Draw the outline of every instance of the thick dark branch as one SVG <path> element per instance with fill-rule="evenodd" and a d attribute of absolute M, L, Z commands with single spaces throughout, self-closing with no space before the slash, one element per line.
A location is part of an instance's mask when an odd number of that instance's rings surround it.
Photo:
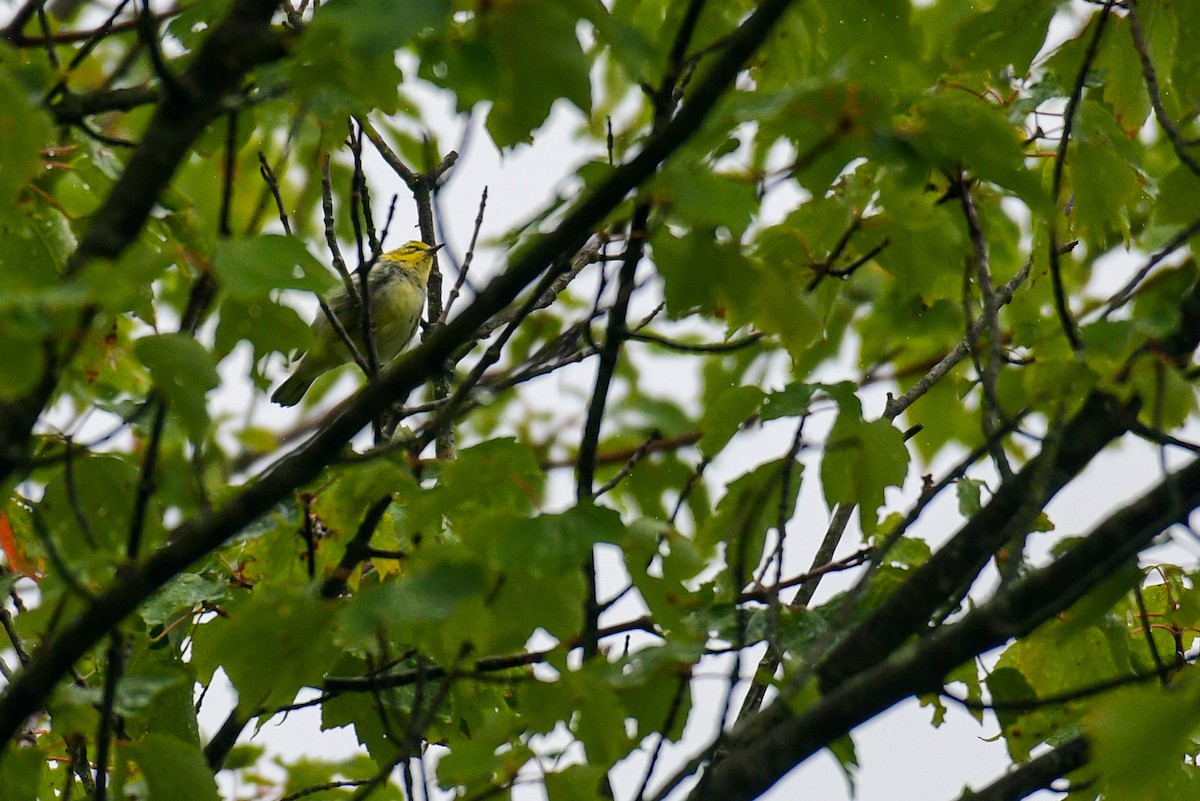
<path fill-rule="evenodd" d="M 1065 426 L 1057 447 L 1047 447 L 1010 480 L 1003 483 L 989 503 L 962 526 L 955 536 L 831 650 L 817 670 L 823 687 L 834 688 L 856 673 L 875 664 L 913 634 L 921 631 L 937 608 L 953 602 L 996 551 L 1020 533 L 1026 532 L 1033 517 L 1055 494 L 1089 464 L 1104 446 L 1126 432 L 1136 416 L 1136 406 L 1124 405 L 1111 396 L 1095 393 Z"/>
<path fill-rule="evenodd" d="M 40 708 L 61 677 L 118 622 L 190 564 L 217 548 L 294 489 L 314 479 L 331 459 L 378 414 L 426 380 L 491 317 L 504 309 L 562 253 L 574 252 L 628 193 L 652 175 L 661 163 L 695 133 L 713 107 L 730 87 L 747 59 L 761 45 L 792 0 L 765 0 L 730 39 L 671 122 L 645 142 L 642 152 L 616 170 L 565 214 L 558 227 L 515 250 L 506 269 L 458 316 L 429 336 L 421 346 L 394 361 L 375 382 L 366 385 L 324 430 L 209 516 L 183 524 L 172 533 L 169 543 L 132 569 L 39 648 L 32 664 L 10 684 L 0 702 L 0 743 L 8 744 L 27 717 Z M 265 21 L 274 5 L 263 0 L 244 0 L 233 8 L 234 29 L 267 30 Z M 130 190 L 115 191 L 98 220 L 111 221 L 113 230 L 133 236 L 152 202 L 138 201 L 139 214 L 121 214 L 108 208 Z M 99 255 L 114 247 L 119 251 L 129 239 L 97 235 L 85 241 L 84 256 Z M 137 178 L 132 161 L 118 188 L 144 182 L 147 187 L 166 185 L 164 181 L 146 179 L 144 162 Z M 214 32 L 213 39 L 228 51 L 244 54 L 246 42 L 221 35 L 229 20 Z M 218 53 L 199 58 L 182 80 L 188 86 L 197 64 L 219 58 Z M 158 165 L 170 175 L 178 162 Z M 150 128 L 161 125 L 165 112 L 159 112 Z M 247 22 L 246 16 L 251 10 L 263 18 Z"/>
<path fill-rule="evenodd" d="M 160 93 L 157 88 L 146 86 L 137 86 L 108 90 L 102 90 L 86 93 L 75 93 L 64 90 L 56 99 L 49 109 L 56 122 L 61 125 L 81 124 L 89 116 L 111 112 L 126 111 L 156 102 L 160 99 Z"/>
<path fill-rule="evenodd" d="M 1017 801 L 1043 789 L 1048 789 L 1054 781 L 1085 765 L 1090 760 L 1090 749 L 1088 741 L 1081 735 L 1059 745 L 1046 753 L 1026 762 L 979 791 L 967 792 L 960 796 L 959 801 Z"/>
<path fill-rule="evenodd" d="M 953 598 L 974 577 L 996 550 L 1005 545 L 1025 522 L 1021 518 L 1037 511 L 1098 454 L 1108 443 L 1127 432 L 1136 420 L 1136 408 L 1103 394 L 1093 393 L 1064 427 L 1057 447 L 1047 447 L 1010 480 L 1003 483 L 989 503 L 966 523 L 953 538 L 829 652 L 818 669 L 823 687 L 833 687 L 858 671 L 875 664 L 909 636 L 921 630 L 935 610 Z M 1200 285 L 1195 285 L 1181 303 L 1181 323 L 1176 332 L 1160 344 L 1167 354 L 1177 358 L 1190 355 L 1200 341 Z"/>
<path fill-rule="evenodd" d="M 889 657 L 881 652 L 870 668 L 846 680 L 800 714 L 793 713 L 784 699 L 749 721 L 734 735 L 728 756 L 699 784 L 690 801 L 747 801 L 758 797 L 799 763 L 865 721 L 912 695 L 937 691 L 947 673 L 973 657 L 1033 631 L 1039 624 L 1068 608 L 1171 525 L 1185 520 L 1200 503 L 1200 459 L 1163 480 L 1138 500 L 1110 516 L 1070 551 L 1047 567 L 1032 573 L 956 623 L 945 627 Z"/>

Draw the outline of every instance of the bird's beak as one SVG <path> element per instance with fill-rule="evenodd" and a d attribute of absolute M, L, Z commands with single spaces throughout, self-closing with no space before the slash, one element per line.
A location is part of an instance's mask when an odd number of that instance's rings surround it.
<path fill-rule="evenodd" d="M 429 251 L 430 253 L 434 253 L 443 248 L 445 244 L 444 242 L 431 247 Z"/>

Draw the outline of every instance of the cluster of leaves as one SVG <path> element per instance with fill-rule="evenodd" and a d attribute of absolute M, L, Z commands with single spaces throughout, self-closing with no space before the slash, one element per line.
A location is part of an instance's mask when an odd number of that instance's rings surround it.
<path fill-rule="evenodd" d="M 0 800 L 68 796 L 215 799 L 222 769 L 257 791 L 292 797 L 493 797 L 536 780 L 551 798 L 756 798 L 816 751 L 828 747 L 852 772 L 854 728 L 907 697 L 942 706 L 948 684 L 967 688 L 956 700 L 999 724 L 1015 766 L 990 797 L 1019 798 L 1069 776 L 1077 798 L 1194 796 L 1191 651 L 1200 615 L 1192 574 L 1182 565 L 1138 566 L 1137 556 L 1200 503 L 1200 468 L 1191 462 L 1086 532 L 1059 533 L 1045 567 L 1026 562 L 1026 537 L 1054 529 L 1043 508 L 1111 443 L 1127 435 L 1194 452 L 1179 432 L 1194 417 L 1200 290 L 1189 244 L 1200 230 L 1200 177 L 1194 120 L 1200 103 L 1198 0 L 1125 2 L 843 0 L 612 0 L 332 0 L 317 7 L 264 0 L 197 0 L 164 10 L 123 2 L 108 20 L 30 0 L 13 10 L 0 53 L 0 479 L 5 691 L 0 697 Z M 455 305 L 473 250 L 449 292 L 435 272 L 423 344 L 368 377 L 352 399 L 297 433 L 212 413 L 212 394 L 240 383 L 261 404 L 282 355 L 308 344 L 308 327 L 281 293 L 324 293 L 370 262 L 387 227 L 361 154 L 372 147 L 409 190 L 423 239 L 434 241 L 435 195 L 456 164 L 423 119 L 414 85 L 446 95 L 503 150 L 532 146 L 556 105 L 579 120 L 582 159 L 562 191 L 503 239 L 504 268 Z M 233 747 L 240 732 L 300 706 L 320 706 L 322 728 L 351 726 L 367 757 L 264 766 L 258 747 Z M 694 718 L 692 675 L 726 654 L 760 662 L 751 682 L 728 677 L 721 732 L 678 769 L 658 758 Z M 524 402 L 545 377 L 592 359 L 595 382 L 548 421 Z M 917 535 L 921 511 L 955 486 L 963 526 L 935 551 Z M 221 731 L 202 738 L 195 709 L 220 670 L 238 693 Z M 665 397 L 648 389 L 647 372 L 677 368 L 699 376 L 696 398 Z M 1127 252 L 1118 291 L 1094 279 L 1107 257 Z M 608 787 L 614 765 L 645 765 L 641 786 Z M 797 505 L 799 486 L 816 480 L 831 513 Z M 575 468 L 573 502 L 550 492 L 549 474 Z M 825 576 L 854 568 L 853 589 L 817 595 Z M 988 563 L 998 568 L 999 586 L 977 598 L 970 589 Z M 893 387 L 884 410 L 863 408 L 879 381 Z M 722 486 L 705 478 L 711 464 L 735 475 Z M 958 467 L 913 481 L 933 461 Z M 1072 32 L 1051 48 L 1050 26 Z M 756 462 L 737 461 L 752 439 Z"/>

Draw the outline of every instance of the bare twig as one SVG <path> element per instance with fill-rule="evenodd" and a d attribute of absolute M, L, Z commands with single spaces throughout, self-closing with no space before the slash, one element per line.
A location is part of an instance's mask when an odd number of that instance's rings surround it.
<path fill-rule="evenodd" d="M 1157 77 L 1150 55 L 1138 12 L 1138 0 L 1124 0 L 1130 25 L 1130 33 L 1142 67 L 1143 77 L 1156 119 L 1171 143 L 1176 156 L 1195 176 L 1200 177 L 1200 163 L 1191 153 L 1188 148 L 1197 143 L 1186 141 L 1164 107 Z"/>
<path fill-rule="evenodd" d="M 1065 334 L 1073 350 L 1080 350 L 1081 344 L 1066 298 L 1060 263 L 1060 249 L 1058 237 L 1059 219 L 1059 202 L 1061 198 L 1063 174 L 1077 109 L 1082 98 L 1088 74 L 1096 56 L 1102 36 L 1114 5 L 1114 0 L 1107 0 L 1100 12 L 1095 29 L 1086 49 L 1064 113 L 1064 124 L 1054 163 L 1051 194 L 1052 216 L 1049 228 L 1049 265 L 1054 291 L 1055 307 Z"/>

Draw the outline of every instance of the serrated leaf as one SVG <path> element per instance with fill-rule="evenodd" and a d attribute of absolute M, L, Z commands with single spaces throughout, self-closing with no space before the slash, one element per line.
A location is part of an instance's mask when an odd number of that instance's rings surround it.
<path fill-rule="evenodd" d="M 224 239 L 218 242 L 214 256 L 213 266 L 223 289 L 235 296 L 248 299 L 261 300 L 275 289 L 289 289 L 304 290 L 321 294 L 338 284 L 331 274 L 307 250 L 300 239 L 275 234 L 237 239 Z"/>
<path fill-rule="evenodd" d="M 318 686 L 333 656 L 333 606 L 303 588 L 268 587 L 257 591 L 251 599 L 231 612 L 229 619 L 219 619 L 201 627 L 195 636 L 194 659 L 205 673 L 222 666 L 238 692 L 239 702 L 250 709 L 290 703 L 303 686 Z"/>
<path fill-rule="evenodd" d="M 697 547 L 708 550 L 719 543 L 727 543 L 731 551 L 725 558 L 729 564 L 744 558 L 743 569 L 758 563 L 768 529 L 776 525 L 781 515 L 784 520 L 790 519 L 794 508 L 802 467 L 801 463 L 781 459 L 768 462 L 730 482 L 714 513 L 697 535 Z M 789 495 L 780 506 L 784 473 L 790 469 Z"/>
<path fill-rule="evenodd" d="M 218 582 L 196 573 L 183 573 L 174 579 L 139 608 L 139 614 L 146 623 L 152 626 L 166 624 L 182 611 L 194 609 L 203 602 L 216 601 L 226 597 L 228 590 L 226 583 Z"/>
<path fill-rule="evenodd" d="M 763 402 L 762 409 L 762 420 L 767 421 L 784 417 L 799 416 L 807 413 L 812 396 L 817 389 L 816 385 L 797 383 L 792 383 L 782 390 L 769 393 Z"/>
<path fill-rule="evenodd" d="M 215 779 L 200 748 L 165 735 L 149 734 L 141 742 L 125 746 L 122 750 L 138 764 L 147 787 L 149 801 L 218 801 L 218 794 Z"/>
<path fill-rule="evenodd" d="M 585 113 L 590 112 L 591 94 L 588 64 L 576 34 L 577 18 L 564 3 L 553 0 L 511 0 L 505 3 L 489 6 L 479 21 L 486 43 L 495 55 L 494 67 L 498 88 L 487 121 L 487 128 L 498 147 L 507 148 L 529 139 L 531 133 L 545 121 L 555 100 L 565 99 Z"/>
<path fill-rule="evenodd" d="M 0 801 L 28 801 L 39 798 L 38 792 L 47 763 L 47 757 L 37 748 L 12 748 L 0 764 Z"/>
<path fill-rule="evenodd" d="M 294 350 L 306 350 L 311 343 L 312 337 L 310 328 L 294 309 L 260 298 L 249 300 L 236 297 L 228 297 L 221 303 L 220 316 L 215 338 L 216 352 L 222 356 L 231 352 L 238 342 L 244 340 L 250 342 L 254 349 L 254 359 L 257 360 L 273 352 L 287 353 Z"/>
<path fill-rule="evenodd" d="M 650 240 L 656 266 L 663 280 L 667 312 L 672 319 L 679 319 L 697 311 L 710 316 L 724 317 L 729 304 L 744 306 L 752 303 L 745 280 L 751 269 L 749 262 L 735 243 L 718 242 L 709 230 L 694 231 L 681 237 L 674 236 L 665 226 L 656 229 Z"/>
<path fill-rule="evenodd" d="M 960 166 L 966 167 L 977 177 L 1008 189 L 1039 211 L 1047 209 L 1049 198 L 1037 176 L 1025 168 L 1022 138 L 1017 128 L 1008 122 L 1001 108 L 969 93 L 947 90 L 924 100 L 917 104 L 909 118 L 898 125 L 896 138 L 917 153 L 927 169 L 952 170 Z"/>
<path fill-rule="evenodd" d="M 28 92 L 22 84 L 5 69 L 0 69 L 0 138 L 5 144 L 5 158 L 0 164 L 0 205 L 6 207 L 16 200 L 20 191 L 41 167 L 40 150 L 50 144 L 53 131 L 51 121 L 35 94 Z"/>
<path fill-rule="evenodd" d="M 195 340 L 183 334 L 165 334 L 143 337 L 135 342 L 135 354 L 150 372 L 155 387 L 184 424 L 193 440 L 201 440 L 207 431 L 210 421 L 205 402 L 207 393 L 219 385 L 220 379 L 209 352 Z"/>
<path fill-rule="evenodd" d="M 394 57 L 395 51 L 403 47 L 417 34 L 426 29 L 439 29 L 447 22 L 451 8 L 450 0 L 330 0 L 322 4 L 320 12 L 306 29 L 329 25 L 339 28 L 350 51 L 359 57 L 374 58 L 380 56 Z"/>
<path fill-rule="evenodd" d="M 887 420 L 863 421 L 858 415 L 843 408 L 830 432 L 821 466 L 821 474 L 826 501 L 832 509 L 833 505 L 856 504 L 862 507 L 860 520 L 864 533 L 870 534 L 875 528 L 877 510 L 884 504 L 884 490 L 891 486 L 900 486 L 907 474 L 909 456 L 902 433 Z"/>
<path fill-rule="evenodd" d="M 1126 688 L 1105 701 L 1086 723 L 1092 748 L 1092 762 L 1106 783 L 1106 797 L 1137 801 L 1159 798 L 1161 789 L 1194 746 L 1189 735 L 1195 730 L 1195 712 L 1198 701 L 1196 685 L 1169 690 L 1154 686 Z"/>
<path fill-rule="evenodd" d="M 1000 0 L 990 8 L 979 13 L 966 15 L 956 26 L 954 40 L 947 56 L 956 67 L 974 70 L 987 70 L 999 72 L 1011 66 L 1016 76 L 1024 75 L 1044 43 L 1048 26 L 1060 3 L 1043 0 Z"/>
<path fill-rule="evenodd" d="M 975 479 L 963 478 L 955 481 L 955 488 L 958 505 L 959 513 L 969 520 L 981 509 L 981 493 L 985 483 Z"/>
<path fill-rule="evenodd" d="M 752 386 L 741 386 L 732 388 L 720 394 L 709 407 L 701 423 L 702 436 L 697 446 L 706 457 L 711 458 L 721 451 L 742 427 L 745 423 L 762 405 L 765 396 L 760 388 Z"/>

